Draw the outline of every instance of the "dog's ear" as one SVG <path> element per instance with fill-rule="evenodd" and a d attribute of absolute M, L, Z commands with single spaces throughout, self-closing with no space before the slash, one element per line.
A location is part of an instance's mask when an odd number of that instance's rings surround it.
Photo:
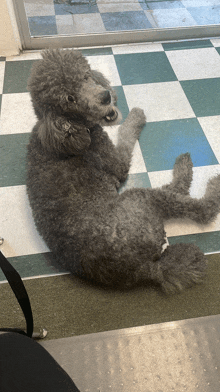
<path fill-rule="evenodd" d="M 83 153 L 87 151 L 91 143 L 90 132 L 84 125 L 74 124 L 63 117 L 57 117 L 53 119 L 50 115 L 45 115 L 43 119 L 39 121 L 38 130 L 38 136 L 44 148 L 45 148 L 49 151 L 54 152 L 59 154 L 70 155 L 83 155 Z"/>
<path fill-rule="evenodd" d="M 95 82 L 95 83 L 100 85 L 107 90 L 109 90 L 113 99 L 113 103 L 116 104 L 117 100 L 117 95 L 115 91 L 112 88 L 109 81 L 105 78 L 101 72 L 95 70 L 91 70 L 91 74 L 92 78 Z"/>

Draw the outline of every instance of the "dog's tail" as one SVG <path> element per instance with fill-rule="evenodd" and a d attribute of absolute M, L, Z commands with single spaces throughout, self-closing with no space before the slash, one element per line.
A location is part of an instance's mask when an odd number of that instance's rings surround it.
<path fill-rule="evenodd" d="M 190 244 L 178 243 L 180 244 L 171 245 L 166 248 L 162 255 L 155 255 L 155 259 L 150 261 L 143 261 L 137 266 L 137 260 L 127 262 L 115 263 L 115 260 L 108 257 L 102 257 L 98 258 L 94 257 L 94 261 L 90 258 L 86 263 L 87 254 L 84 255 L 82 263 L 83 270 L 85 274 L 85 278 L 92 280 L 106 286 L 123 289 L 128 289 L 140 285 L 145 285 L 151 281 L 155 284 L 160 286 L 166 294 L 172 294 L 180 291 L 202 281 L 205 276 L 207 264 L 207 260 L 201 250 L 195 244 Z"/>
<path fill-rule="evenodd" d="M 207 265 L 207 261 L 203 253 L 196 245 L 192 244 L 185 244 L 181 243 L 179 244 L 171 245 L 167 247 L 161 256 L 161 258 L 151 265 L 151 276 L 153 281 L 160 284 L 164 292 L 168 294 L 183 290 L 183 289 L 191 286 L 196 283 L 200 283 L 203 279 L 205 275 Z"/>

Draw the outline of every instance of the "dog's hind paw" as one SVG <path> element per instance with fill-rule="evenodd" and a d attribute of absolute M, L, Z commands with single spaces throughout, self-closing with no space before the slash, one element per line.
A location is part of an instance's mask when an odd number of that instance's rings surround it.
<path fill-rule="evenodd" d="M 184 153 L 186 154 L 182 154 L 177 157 L 173 168 L 173 180 L 175 188 L 178 193 L 187 194 L 189 193 L 189 189 L 192 181 L 193 173 L 193 164 L 189 153 Z"/>
<path fill-rule="evenodd" d="M 193 166 L 191 157 L 189 152 L 181 154 L 176 158 L 175 165 L 180 166 L 185 166 L 183 167 L 187 166 L 188 168 L 188 166 L 192 167 Z"/>

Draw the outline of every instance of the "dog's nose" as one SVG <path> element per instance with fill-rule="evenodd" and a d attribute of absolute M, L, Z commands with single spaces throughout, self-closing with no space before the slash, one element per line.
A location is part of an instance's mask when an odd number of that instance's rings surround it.
<path fill-rule="evenodd" d="M 104 105 L 106 105 L 110 103 L 111 101 L 111 96 L 109 91 L 107 90 L 102 93 L 101 94 L 101 103 Z"/>

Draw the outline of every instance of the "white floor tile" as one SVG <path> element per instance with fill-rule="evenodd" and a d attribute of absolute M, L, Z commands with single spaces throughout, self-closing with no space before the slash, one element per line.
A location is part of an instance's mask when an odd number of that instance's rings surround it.
<path fill-rule="evenodd" d="M 145 44 L 139 44 L 135 45 L 131 44 L 127 45 L 115 46 L 112 48 L 114 54 L 121 54 L 134 53 L 138 53 L 153 52 L 164 51 L 162 44 L 151 44 L 147 44 L 143 43 Z"/>
<path fill-rule="evenodd" d="M 102 72 L 105 76 L 110 82 L 112 86 L 118 86 L 122 84 L 118 72 L 114 57 L 113 55 L 107 55 L 103 56 L 101 55 L 99 56 L 87 56 L 88 61 L 92 69 L 98 70 L 98 71 Z"/>
<path fill-rule="evenodd" d="M 204 196 L 209 179 L 210 179 L 215 176 L 220 174 L 220 165 L 211 165 L 209 166 L 194 167 L 193 170 L 193 179 L 192 184 L 190 190 L 190 195 L 195 198 L 200 198 Z"/>
<path fill-rule="evenodd" d="M 5 67 L 5 62 L 3 61 L 1 62 L 0 63 L 0 94 L 2 94 L 3 90 L 4 77 Z"/>
<path fill-rule="evenodd" d="M 112 126 L 106 126 L 104 127 L 104 131 L 106 131 L 109 137 L 114 144 L 115 145 L 117 144 L 118 138 L 118 131 L 119 125 L 116 125 Z"/>
<path fill-rule="evenodd" d="M 170 120 L 188 118 L 196 117 L 191 107 L 179 82 L 176 82 L 154 83 L 149 84 L 125 86 L 123 87 L 124 89 L 129 109 L 136 106 L 142 108 L 145 112 L 148 122 Z"/>
<path fill-rule="evenodd" d="M 26 186 L 14 186 L 12 187 L 6 187 L 0 188 L 0 236 L 4 238 L 4 242 L 1 248 L 6 257 L 11 257 L 32 254 L 41 253 L 49 251 L 45 244 L 37 232 L 36 228 L 35 228 L 26 192 Z"/>
<path fill-rule="evenodd" d="M 7 57 L 7 62 L 12 61 L 16 61 L 33 60 L 37 60 L 42 58 L 41 53 L 40 51 L 28 51 L 16 56 L 11 56 Z"/>
<path fill-rule="evenodd" d="M 204 117 L 198 118 L 198 120 L 201 126 L 210 145 L 219 163 L 220 163 L 220 116 L 211 116 L 209 117 Z"/>
<path fill-rule="evenodd" d="M 43 0 L 38 0 L 37 2 L 33 3 L 31 3 L 25 2 L 25 9 L 27 17 L 44 16 L 48 16 L 55 15 L 55 12 L 53 0 L 50 0 L 50 2 Z"/>
<path fill-rule="evenodd" d="M 149 172 L 148 174 L 152 188 L 156 188 L 168 184 L 172 181 L 173 176 L 172 174 L 172 170 L 163 170 L 165 171 L 161 171 Z"/>
<path fill-rule="evenodd" d="M 220 77 L 220 57 L 215 48 L 203 48 L 201 49 L 178 50 L 172 51 L 167 51 L 166 54 L 176 75 L 179 80 L 188 80 L 210 78 L 215 78 Z"/>
<path fill-rule="evenodd" d="M 134 148 L 133 153 L 130 170 L 129 169 L 129 174 L 133 174 L 147 172 L 142 153 L 140 147 L 139 142 L 137 141 Z"/>
<path fill-rule="evenodd" d="M 6 134 L 27 133 L 31 131 L 36 122 L 36 117 L 32 105 L 30 95 L 29 93 L 22 93 L 18 94 L 3 94 L 2 98 L 1 119 L 1 134 Z"/>
<path fill-rule="evenodd" d="M 56 15 L 56 20 L 57 30 L 58 34 L 71 34 L 74 32 L 74 28 L 72 15 Z"/>
<path fill-rule="evenodd" d="M 195 223 L 194 224 L 191 220 L 185 219 L 174 220 L 174 219 L 165 222 L 165 231 L 167 236 L 170 237 L 183 235 L 187 235 L 194 234 L 210 232 L 219 231 L 220 229 L 220 216 L 219 214 L 216 220 L 216 221 L 211 223 L 207 225 L 199 225 Z"/>
<path fill-rule="evenodd" d="M 213 38 L 215 39 L 211 39 L 211 41 L 214 47 L 220 47 L 220 38 Z"/>
<path fill-rule="evenodd" d="M 73 26 L 74 30 L 73 31 L 77 34 L 99 33 L 106 32 L 106 30 L 100 14 L 96 13 L 92 13 L 88 14 L 76 14 L 72 15 L 73 21 Z"/>

